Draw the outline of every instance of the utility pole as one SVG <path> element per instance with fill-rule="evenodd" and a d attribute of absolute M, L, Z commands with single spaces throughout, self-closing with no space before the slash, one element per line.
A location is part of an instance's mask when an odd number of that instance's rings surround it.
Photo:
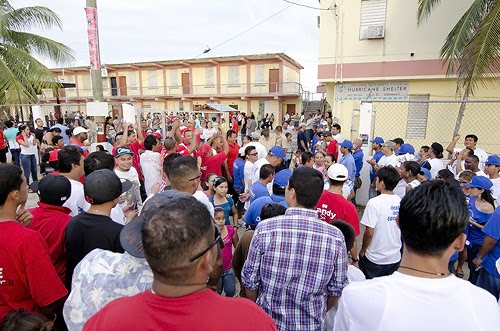
<path fill-rule="evenodd" d="M 90 63 L 90 71 L 92 86 L 93 97 L 94 101 L 103 101 L 103 90 L 101 74 L 100 52 L 99 45 L 98 20 L 96 0 L 86 0 L 86 7 L 85 9 L 87 21 L 87 27 L 89 47 Z"/>

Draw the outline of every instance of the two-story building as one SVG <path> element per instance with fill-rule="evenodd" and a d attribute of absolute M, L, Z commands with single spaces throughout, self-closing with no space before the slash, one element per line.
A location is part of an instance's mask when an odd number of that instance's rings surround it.
<path fill-rule="evenodd" d="M 178 111 L 190 111 L 201 105 L 208 103 L 219 103 L 228 105 L 249 115 L 252 113 L 256 116 L 274 113 L 275 119 L 280 119 L 287 113 L 293 114 L 301 111 L 301 96 L 300 71 L 303 67 L 284 53 L 271 54 L 234 56 L 192 59 L 112 64 L 103 65 L 102 74 L 104 101 L 109 102 L 114 113 L 120 112 L 120 102 L 132 102 L 136 109 Z M 86 102 L 92 100 L 92 88 L 89 67 L 52 68 L 54 75 L 63 80 L 76 83 L 76 87 L 60 89 L 58 100 L 63 104 L 82 104 L 80 111 L 85 112 L 84 106 Z M 51 90 L 45 90 L 41 98 L 41 102 L 56 103 L 56 95 Z"/>
<path fill-rule="evenodd" d="M 446 37 L 471 4 L 473 0 L 444 1 L 439 4 L 428 19 L 417 26 L 417 11 L 418 1 L 365 0 L 339 1 L 319 0 L 322 9 L 320 13 L 320 37 L 318 79 L 326 93 L 326 99 L 332 109 L 333 115 L 343 127 L 344 136 L 357 137 L 360 132 L 359 127 L 365 125 L 359 121 L 362 102 L 374 102 L 373 121 L 365 131 L 391 139 L 399 136 L 415 144 L 429 144 L 434 140 L 445 144 L 451 140 L 460 106 L 461 95 L 457 93 L 456 77 L 446 75 L 447 67 L 440 58 L 440 51 Z M 474 133 L 480 136 L 480 145 L 489 135 L 488 150 L 500 150 L 496 142 L 498 122 L 484 120 L 484 124 L 480 120 L 494 115 L 495 104 L 469 104 L 461 123 L 461 134 Z M 479 85 L 469 100 L 499 100 L 498 89 L 500 85 L 499 75 L 492 75 L 489 85 Z M 447 101 L 440 103 L 432 103 L 438 100 Z M 397 100 L 404 101 L 398 105 Z"/>

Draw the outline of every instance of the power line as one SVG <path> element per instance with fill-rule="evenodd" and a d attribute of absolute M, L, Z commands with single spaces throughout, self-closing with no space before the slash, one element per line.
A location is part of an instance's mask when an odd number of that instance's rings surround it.
<path fill-rule="evenodd" d="M 335 1 L 327 8 L 321 8 L 307 5 L 287 0 L 281 0 L 283 1 L 290 4 L 294 5 L 311 9 L 327 11 L 333 10 L 331 8 Z"/>

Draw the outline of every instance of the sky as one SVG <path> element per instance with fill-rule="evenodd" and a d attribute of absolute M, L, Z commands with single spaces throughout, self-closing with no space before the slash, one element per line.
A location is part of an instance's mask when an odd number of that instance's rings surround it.
<path fill-rule="evenodd" d="M 101 59 L 102 64 L 183 59 L 191 58 L 272 53 L 284 52 L 297 61 L 305 68 L 301 73 L 301 82 L 305 90 L 315 91 L 317 85 L 317 65 L 319 42 L 319 29 L 317 25 L 318 10 L 292 5 L 282 0 L 142 0 L 97 0 Z M 62 21 L 63 31 L 55 28 L 48 31 L 36 30 L 31 31 L 64 43 L 74 51 L 75 61 L 71 66 L 89 65 L 85 12 L 86 0 L 10 0 L 15 8 L 29 6 L 46 6 L 58 14 Z M 320 2 L 316 0 L 296 0 L 297 3 L 318 7 Z M 231 38 L 263 21 L 263 23 L 232 40 Z M 208 45 L 212 49 L 207 55 L 201 55 Z M 42 58 L 40 60 L 50 67 L 56 66 Z"/>

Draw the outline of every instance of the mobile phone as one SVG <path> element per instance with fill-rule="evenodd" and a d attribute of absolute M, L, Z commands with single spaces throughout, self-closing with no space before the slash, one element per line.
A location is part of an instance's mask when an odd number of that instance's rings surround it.
<path fill-rule="evenodd" d="M 132 205 L 131 210 L 137 210 L 138 208 L 138 203 L 136 200 Z"/>

